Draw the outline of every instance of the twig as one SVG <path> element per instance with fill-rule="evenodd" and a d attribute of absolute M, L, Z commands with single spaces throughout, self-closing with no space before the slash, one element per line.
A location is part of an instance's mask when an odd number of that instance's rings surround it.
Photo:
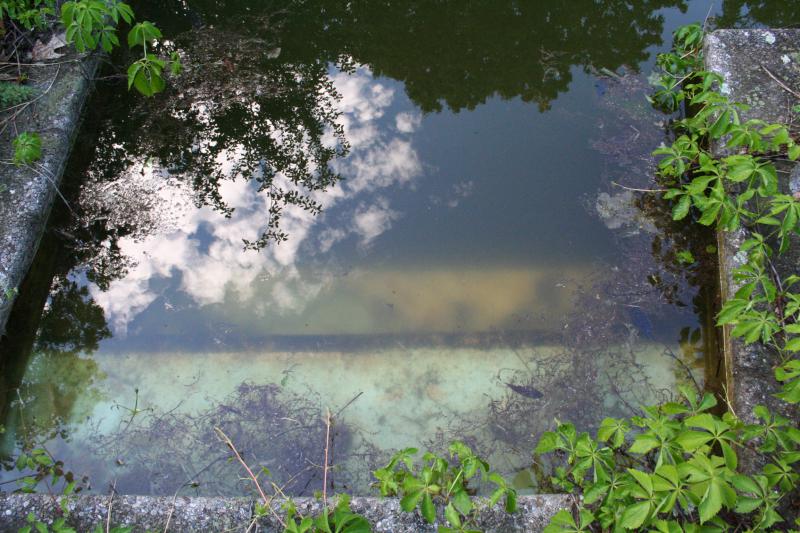
<path fill-rule="evenodd" d="M 69 59 L 71 60 L 66 60 L 54 62 L 46 63 L 41 62 L 31 63 L 4 62 L 0 62 L 0 68 L 10 66 L 46 67 L 56 66 L 64 64 L 75 63 L 82 61 L 79 59 Z"/>
<path fill-rule="evenodd" d="M 337 419 L 342 412 L 354 402 L 362 395 L 363 395 L 363 391 L 361 391 L 357 394 L 341 408 L 337 411 L 337 412 L 333 417 L 333 419 Z"/>
<path fill-rule="evenodd" d="M 271 504 L 271 499 L 266 496 L 257 478 L 250 468 L 241 456 L 231 440 L 219 427 L 214 427 L 214 430 L 220 438 L 232 451 L 239 462 L 247 472 L 249 476 L 255 485 L 265 505 L 285 529 L 286 527 L 286 523 L 273 508 Z"/>
<path fill-rule="evenodd" d="M 612 185 L 622 188 L 626 190 L 637 192 L 643 192 L 654 193 L 667 192 L 667 189 L 645 189 L 633 188 L 622 185 L 614 181 L 610 181 Z"/>
<path fill-rule="evenodd" d="M 734 409 L 733 404 L 729 394 L 729 389 L 727 383 L 723 383 L 722 386 L 724 394 L 728 409 L 733 415 L 735 418 L 739 418 Z"/>
<path fill-rule="evenodd" d="M 10 121 L 14 121 L 17 116 L 29 106 L 43 97 L 50 91 L 58 76 L 60 72 L 60 65 L 55 74 L 51 80 L 46 90 L 39 95 L 35 98 L 28 101 L 22 104 L 20 108 L 15 111 L 11 116 L 7 118 L 2 121 L 3 126 L 0 129 L 0 136 L 4 132 L 8 125 Z"/>
<path fill-rule="evenodd" d="M 116 479 L 111 487 L 111 491 L 108 508 L 107 512 L 106 523 L 106 533 L 110 533 L 110 528 L 112 509 L 114 495 L 116 491 Z"/>
<path fill-rule="evenodd" d="M 761 64 L 761 68 L 777 83 L 785 90 L 800 100 L 800 93 L 790 88 L 781 80 L 770 71 L 765 65 Z"/>
<path fill-rule="evenodd" d="M 707 13 L 704 19 L 702 27 L 703 31 L 705 32 L 707 28 L 707 23 L 712 12 L 714 6 L 714 2 L 713 1 L 709 3 L 709 8 Z"/>
<path fill-rule="evenodd" d="M 694 384 L 696 389 L 698 393 L 702 391 L 702 389 L 687 364 L 673 352 L 670 348 L 665 346 L 664 352 L 663 353 L 674 359 L 674 360 L 680 364 Z"/>
<path fill-rule="evenodd" d="M 323 489 L 322 494 L 323 506 L 327 508 L 327 483 L 329 464 L 329 450 L 330 440 L 331 418 L 330 410 L 326 408 L 326 437 L 324 455 L 323 480 Z"/>

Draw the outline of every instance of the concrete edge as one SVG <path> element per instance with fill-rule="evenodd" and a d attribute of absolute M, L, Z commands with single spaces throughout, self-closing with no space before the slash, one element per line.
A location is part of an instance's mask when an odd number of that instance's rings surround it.
<path fill-rule="evenodd" d="M 42 81 L 36 85 L 41 96 L 16 118 L 16 132 L 39 132 L 42 142 L 42 158 L 33 167 L 21 168 L 5 164 L 0 171 L 0 226 L 0 294 L 20 286 L 36 253 L 54 201 L 57 196 L 56 188 L 60 183 L 79 129 L 82 112 L 94 84 L 93 79 L 99 65 L 100 55 L 66 57 L 58 64 L 35 71 Z M 0 299 L 0 334 L 5 333 L 5 327 L 13 305 L 14 296 L 7 298 L 3 295 Z M 3 159 L 11 159 L 13 152 L 11 144 L 13 127 L 0 138 L 0 153 Z"/>
<path fill-rule="evenodd" d="M 26 517 L 30 512 L 48 525 L 61 516 L 61 500 L 69 512 L 67 523 L 77 531 L 90 532 L 99 524 L 104 530 L 107 523 L 113 526 L 133 526 L 135 532 L 154 531 L 187 532 L 244 531 L 253 526 L 256 500 L 248 498 L 117 496 L 82 495 L 67 497 L 55 497 L 44 494 L 0 494 L 0 531 L 14 531 L 27 524 Z M 536 495 L 518 497 L 518 510 L 513 514 L 506 513 L 500 504 L 492 507 L 485 498 L 473 498 L 476 508 L 476 526 L 488 533 L 538 532 L 544 528 L 555 513 L 572 506 L 573 498 L 568 495 Z M 436 523 L 431 525 L 424 522 L 418 512 L 406 513 L 401 511 L 398 498 L 353 497 L 351 501 L 351 509 L 367 518 L 377 533 L 396 533 L 435 532 L 443 519 L 441 513 Z M 295 503 L 300 514 L 310 515 L 320 510 L 321 502 L 311 498 L 296 498 Z M 258 520 L 259 531 L 280 532 L 284 529 L 273 514 Z M 278 515 L 285 518 L 280 502 L 276 501 L 273 507 Z"/>
<path fill-rule="evenodd" d="M 792 118 L 790 95 L 768 76 L 765 67 L 785 80 L 800 79 L 800 30 L 769 29 L 719 30 L 707 35 L 704 47 L 705 67 L 723 76 L 723 83 L 719 90 L 733 101 L 747 104 L 751 108 L 741 114 L 742 120 L 759 119 L 771 122 L 789 123 Z M 726 395 L 734 412 L 747 423 L 757 422 L 752 412 L 754 406 L 761 404 L 787 416 L 797 416 L 796 412 L 774 396 L 780 389 L 772 371 L 777 356 L 761 344 L 748 345 L 731 335 L 732 327 L 727 325 L 722 328 L 722 343 L 725 368 Z M 743 283 L 734 279 L 733 272 L 747 262 L 747 255 L 739 251 L 741 244 L 751 235 L 747 229 L 741 228 L 733 232 L 717 231 L 720 292 L 721 302 L 732 298 Z M 742 465 L 746 471 L 759 470 L 761 459 L 754 454 L 743 454 Z M 714 142 L 712 152 L 718 156 L 731 155 L 723 142 Z M 784 259 L 778 269 L 782 276 L 786 276 L 786 269 L 796 270 L 796 263 Z M 789 190 L 788 180 L 781 173 L 780 186 L 785 193 Z M 793 239 L 792 248 L 800 248 L 800 240 Z"/>

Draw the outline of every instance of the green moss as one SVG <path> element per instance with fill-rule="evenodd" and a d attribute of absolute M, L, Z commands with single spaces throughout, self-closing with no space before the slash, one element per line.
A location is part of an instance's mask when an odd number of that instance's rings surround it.
<path fill-rule="evenodd" d="M 16 83 L 3 81 L 5 82 L 0 82 L 0 109 L 4 110 L 22 103 L 29 100 L 35 92 L 34 88 Z"/>

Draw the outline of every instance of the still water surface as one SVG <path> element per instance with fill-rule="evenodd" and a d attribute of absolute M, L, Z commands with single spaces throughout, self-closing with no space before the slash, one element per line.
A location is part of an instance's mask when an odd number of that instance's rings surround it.
<path fill-rule="evenodd" d="M 78 474 L 88 474 L 95 489 L 144 494 L 240 494 L 248 489 L 213 430 L 223 427 L 253 466 L 266 466 L 295 495 L 320 490 L 326 409 L 334 413 L 334 486 L 368 494 L 369 472 L 394 450 L 411 445 L 440 450 L 453 438 L 467 440 L 522 489 L 537 489 L 530 462 L 537 436 L 559 417 L 591 430 L 603 417 L 629 415 L 639 405 L 668 398 L 681 382 L 717 380 L 715 339 L 707 327 L 714 300 L 711 240 L 671 223 L 666 205 L 611 184 L 647 188 L 652 176 L 651 150 L 664 140 L 664 117 L 647 108 L 645 74 L 677 25 L 705 18 L 709 3 L 662 0 L 591 2 L 345 3 L 195 2 L 141 4 L 138 12 L 163 27 L 168 45 L 182 53 L 187 71 L 163 94 L 147 102 L 115 85 L 102 88 L 94 99 L 65 184 L 72 208 L 58 207 L 3 341 L 5 454 L 28 438 L 44 444 Z M 727 2 L 715 7 L 720 25 L 793 24 L 797 15 L 788 2 Z M 674 253 L 689 249 L 698 262 L 680 265 Z"/>

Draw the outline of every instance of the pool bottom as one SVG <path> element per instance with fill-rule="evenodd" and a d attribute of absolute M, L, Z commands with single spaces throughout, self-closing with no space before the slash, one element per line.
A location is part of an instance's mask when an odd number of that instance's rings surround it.
<path fill-rule="evenodd" d="M 606 416 L 630 414 L 634 406 L 664 400 L 687 375 L 674 359 L 677 347 L 632 341 L 599 350 L 574 351 L 558 345 L 483 348 L 455 347 L 407 347 L 400 343 L 370 352 L 254 352 L 97 354 L 91 359 L 64 359 L 63 364 L 37 355 L 28 370 L 16 418 L 8 424 L 19 434 L 35 430 L 43 440 L 55 430 L 63 432 L 47 443 L 51 452 L 77 474 L 87 474 L 97 489 L 113 483 L 120 493 L 169 495 L 181 489 L 202 495 L 240 495 L 252 489 L 237 465 L 228 462 L 228 450 L 214 429 L 224 430 L 254 470 L 265 467 L 288 494 L 303 495 L 319 490 L 326 437 L 325 414 L 330 411 L 334 421 L 329 444 L 337 489 L 370 495 L 371 471 L 385 462 L 394 450 L 410 446 L 441 451 L 454 439 L 465 440 L 503 474 L 514 475 L 518 488 L 535 488 L 528 470 L 537 436 L 553 426 L 553 419 L 571 420 L 588 430 Z M 90 377 L 78 379 L 77 365 Z"/>

